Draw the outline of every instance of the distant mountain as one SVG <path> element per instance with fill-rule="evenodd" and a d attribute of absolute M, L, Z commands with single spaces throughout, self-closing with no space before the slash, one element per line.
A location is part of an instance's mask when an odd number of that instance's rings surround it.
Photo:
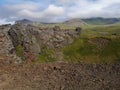
<path fill-rule="evenodd" d="M 69 26 L 82 26 L 90 24 L 93 25 L 106 25 L 120 23 L 120 18 L 108 18 L 96 17 L 98 18 L 93 18 L 79 19 L 81 18 L 70 19 L 62 23 L 63 24 Z M 27 24 L 31 24 L 35 23 L 35 22 L 27 19 L 21 19 L 23 20 L 19 20 L 14 23 L 18 23 Z M 44 24 L 60 24 L 58 23 L 47 23 L 37 22 L 36 23 L 42 24 L 46 25 Z"/>
<path fill-rule="evenodd" d="M 114 24 L 120 22 L 120 18 L 103 18 L 97 17 L 99 18 L 93 18 L 81 19 L 88 24 L 97 25 L 101 25 Z"/>
<path fill-rule="evenodd" d="M 63 24 L 73 26 L 80 26 L 87 25 L 84 21 L 79 18 L 75 18 L 77 19 L 71 19 L 64 22 Z"/>
<path fill-rule="evenodd" d="M 19 20 L 14 23 L 26 24 L 32 24 L 33 22 L 33 21 L 26 19 L 21 19 L 23 20 Z"/>

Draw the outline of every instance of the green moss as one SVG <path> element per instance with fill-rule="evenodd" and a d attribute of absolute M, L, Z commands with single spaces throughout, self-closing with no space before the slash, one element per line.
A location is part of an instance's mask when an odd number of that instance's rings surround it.
<path fill-rule="evenodd" d="M 22 58 L 23 60 L 24 56 L 24 52 L 23 49 L 21 45 L 19 45 L 15 48 L 16 50 L 16 55 Z"/>
<path fill-rule="evenodd" d="M 100 49 L 95 45 L 89 42 L 89 39 L 83 38 L 78 38 L 80 39 L 76 39 L 71 45 L 64 47 L 63 52 L 65 59 L 71 62 L 78 61 L 76 62 L 82 61 L 92 63 L 98 63 L 115 62 L 120 60 L 120 40 L 119 40 L 116 38 L 112 39 L 105 48 L 102 48 Z"/>
<path fill-rule="evenodd" d="M 101 51 L 100 56 L 103 57 L 113 56 L 117 58 L 115 59 L 118 59 L 119 61 L 120 57 L 120 40 L 118 39 L 112 39 L 111 43 L 110 41 L 107 47 Z"/>
<path fill-rule="evenodd" d="M 49 50 L 43 49 L 41 53 L 39 54 L 37 62 L 54 62 L 56 60 L 52 57 L 53 51 L 54 50 Z"/>

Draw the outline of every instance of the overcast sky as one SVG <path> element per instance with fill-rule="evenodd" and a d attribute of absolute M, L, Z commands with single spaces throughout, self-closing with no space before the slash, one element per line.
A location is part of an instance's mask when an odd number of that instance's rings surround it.
<path fill-rule="evenodd" d="M 67 19 L 76 18 L 82 18 L 99 17 L 108 17 L 106 18 L 113 17 L 120 17 L 120 0 L 0 0 L 0 24 L 16 21 L 14 20 L 27 19 L 28 19 L 36 21 L 45 22 L 59 22 L 63 21 Z"/>

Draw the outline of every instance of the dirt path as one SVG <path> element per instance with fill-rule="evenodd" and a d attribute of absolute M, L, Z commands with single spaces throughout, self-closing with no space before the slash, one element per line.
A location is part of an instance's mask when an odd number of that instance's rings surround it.
<path fill-rule="evenodd" d="M 47 64 L 43 64 L 21 65 L 6 65 L 0 64 L 0 90 L 120 90 L 120 64 L 109 65 L 107 64 L 102 65 L 90 64 L 77 64 L 59 63 L 51 63 Z"/>

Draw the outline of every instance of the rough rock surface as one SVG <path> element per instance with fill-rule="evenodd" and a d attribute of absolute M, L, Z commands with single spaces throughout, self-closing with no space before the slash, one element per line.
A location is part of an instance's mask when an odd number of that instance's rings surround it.
<path fill-rule="evenodd" d="M 72 43 L 74 39 L 78 37 L 81 31 L 81 28 L 77 28 L 74 30 L 61 30 L 59 26 L 55 26 L 54 28 L 42 28 L 31 25 L 16 24 L 14 25 L 6 25 L 0 26 L 0 40 L 1 54 L 3 53 L 5 55 L 11 56 L 12 58 L 15 57 L 15 60 L 20 61 L 19 59 L 21 58 L 23 60 L 28 59 L 33 60 L 37 59 L 37 56 L 42 52 L 40 51 L 44 48 L 49 49 L 58 49 L 64 47 L 64 46 Z M 16 53 L 17 55 L 17 56 L 15 55 Z M 20 57 L 17 57 L 18 56 Z"/>
<path fill-rule="evenodd" d="M 11 27 L 11 25 L 2 25 L 4 26 L 0 26 L 0 62 L 4 60 L 5 62 L 9 63 L 13 61 L 13 60 L 18 61 L 22 60 L 20 58 L 16 56 L 16 54 L 12 52 L 12 51 L 14 47 L 12 42 L 8 34 L 8 32 Z"/>

